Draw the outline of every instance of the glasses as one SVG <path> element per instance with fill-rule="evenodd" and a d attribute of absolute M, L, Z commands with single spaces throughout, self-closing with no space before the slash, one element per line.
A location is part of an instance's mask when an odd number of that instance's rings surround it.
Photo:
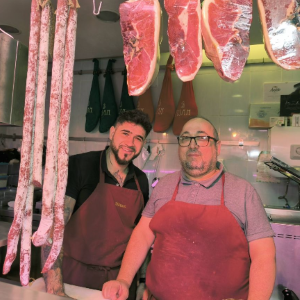
<path fill-rule="evenodd" d="M 182 147 L 186 147 L 190 146 L 192 140 L 194 140 L 196 145 L 200 147 L 206 147 L 209 143 L 210 139 L 215 140 L 213 141 L 218 142 L 218 140 L 210 136 L 197 136 L 193 137 L 187 136 L 179 136 L 181 137 L 177 137 L 178 141 L 178 144 Z"/>

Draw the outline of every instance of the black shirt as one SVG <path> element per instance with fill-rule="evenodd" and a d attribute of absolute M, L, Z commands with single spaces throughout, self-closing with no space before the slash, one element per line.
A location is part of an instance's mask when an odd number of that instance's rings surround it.
<path fill-rule="evenodd" d="M 74 208 L 74 212 L 85 202 L 95 189 L 100 179 L 100 156 L 102 151 L 94 151 L 71 156 L 69 157 L 68 180 L 66 191 L 66 195 L 77 200 Z M 128 165 L 128 172 L 123 187 L 129 189 L 138 190 L 134 178 L 134 173 L 135 173 L 141 189 L 144 199 L 144 206 L 147 202 L 149 197 L 149 186 L 147 177 L 145 173 L 131 163 Z M 106 160 L 105 151 L 102 156 L 101 167 L 103 172 L 105 172 L 105 183 L 116 185 L 120 185 L 115 178 L 108 170 Z"/>

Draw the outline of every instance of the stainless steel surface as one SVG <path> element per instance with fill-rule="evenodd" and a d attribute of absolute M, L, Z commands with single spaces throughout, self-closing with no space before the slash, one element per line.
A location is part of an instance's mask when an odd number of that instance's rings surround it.
<path fill-rule="evenodd" d="M 54 300 L 65 300 L 68 298 L 47 294 L 48 293 L 38 292 L 25 287 L 22 287 L 2 282 L 0 282 L 0 295 L 1 300 Z"/>
<path fill-rule="evenodd" d="M 5 222 L 0 221 L 0 247 L 7 245 L 7 235 L 10 228 L 11 223 Z"/>
<path fill-rule="evenodd" d="M 276 278 L 275 285 L 271 299 L 283 299 L 282 290 L 286 287 L 294 291 L 299 299 L 300 295 L 300 229 L 300 225 L 292 225 L 271 223 L 272 228 L 275 233 L 274 239 L 276 247 Z"/>
<path fill-rule="evenodd" d="M 23 120 L 23 116 L 25 96 L 26 77 L 27 73 L 28 52 L 28 48 L 12 38 L 5 34 L 1 33 L 0 36 L 0 124 L 18 125 L 22 125 Z"/>
<path fill-rule="evenodd" d="M 290 209 L 277 207 L 267 206 L 266 205 L 265 210 L 267 215 L 270 221 L 274 223 L 289 224 L 300 225 L 300 210 Z"/>

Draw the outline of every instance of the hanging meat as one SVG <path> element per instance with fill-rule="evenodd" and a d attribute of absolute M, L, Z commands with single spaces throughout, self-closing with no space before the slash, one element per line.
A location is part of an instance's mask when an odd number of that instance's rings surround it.
<path fill-rule="evenodd" d="M 54 50 L 52 75 L 50 114 L 50 127 L 54 131 L 53 135 L 48 132 L 47 164 L 54 169 L 45 174 L 45 181 L 43 185 L 43 213 L 39 228 L 33 237 L 33 242 L 37 245 L 45 245 L 55 218 L 53 244 L 49 257 L 44 269 L 48 270 L 56 259 L 61 248 L 64 229 L 63 215 L 64 211 L 64 197 L 67 180 L 68 158 L 68 137 L 73 78 L 73 67 L 74 61 L 77 13 L 75 9 L 79 6 L 76 0 L 58 0 L 55 43 Z M 46 89 L 45 75 L 47 67 L 44 61 L 48 59 L 47 48 L 49 41 L 49 26 L 50 0 L 42 1 L 32 0 L 30 30 L 28 67 L 23 127 L 23 139 L 21 151 L 21 166 L 17 194 L 15 202 L 14 219 L 8 237 L 7 252 L 3 268 L 3 274 L 8 273 L 16 255 L 19 236 L 22 230 L 20 257 L 20 274 L 21 284 L 25 286 L 29 283 L 31 256 L 32 217 L 34 184 L 41 184 L 41 179 L 38 172 L 37 176 L 38 180 L 34 181 L 33 176 L 33 168 L 34 154 L 38 159 L 35 166 L 42 163 L 39 157 L 39 151 L 33 151 L 36 142 L 40 146 L 43 129 L 34 130 L 34 126 L 44 126 L 44 93 Z M 37 74 L 41 76 L 41 82 L 37 83 Z M 55 198 L 55 215 L 53 215 L 54 196 Z M 59 159 L 57 153 L 57 143 L 59 147 Z M 56 171 L 59 175 L 56 181 Z M 64 46 L 66 39 L 66 49 Z M 59 140 L 57 136 L 59 131 Z"/>
<path fill-rule="evenodd" d="M 119 9 L 120 13 L 120 21 L 123 40 L 123 51 L 125 63 L 127 70 L 127 82 L 129 95 L 137 96 L 143 94 L 148 87 L 150 86 L 157 75 L 159 70 L 159 62 L 160 54 L 159 47 L 161 12 L 160 5 L 158 0 L 128 0 L 120 5 Z"/>
<path fill-rule="evenodd" d="M 215 68 L 222 79 L 229 82 L 233 82 L 240 78 L 250 51 L 249 40 L 249 36 L 252 19 L 252 0 L 234 0 L 230 1 L 226 0 L 205 0 L 202 7 L 202 32 L 205 48 L 206 55 L 213 63 Z"/>
<path fill-rule="evenodd" d="M 299 0 L 258 0 L 258 6 L 263 32 L 265 48 L 272 61 L 281 67 L 288 70 L 292 70 L 300 68 L 300 24 L 299 20 L 300 2 Z"/>
<path fill-rule="evenodd" d="M 175 68 L 178 76 L 183 82 L 193 80 L 199 69 L 202 63 L 202 50 L 201 27 L 201 15 L 200 0 L 165 0 L 164 5 L 169 17 L 168 20 L 168 32 L 170 51 L 175 61 Z"/>
<path fill-rule="evenodd" d="M 53 210 L 57 178 L 58 137 L 59 119 L 61 101 L 64 60 L 65 45 L 67 21 L 68 17 L 68 9 L 67 0 L 58 0 L 57 6 L 55 36 L 53 58 L 52 76 L 50 97 L 49 120 L 47 143 L 46 161 L 45 170 L 44 183 L 43 185 L 42 214 L 39 228 L 33 235 L 32 243 L 36 246 L 41 246 L 45 244 L 50 234 L 50 232 L 53 226 L 53 221 L 54 217 Z"/>
<path fill-rule="evenodd" d="M 184 124 L 189 120 L 193 118 L 198 116 L 198 110 L 195 98 L 192 81 L 188 81 L 190 82 L 183 82 L 182 87 L 180 98 L 179 102 L 176 109 L 173 125 L 173 131 L 174 135 L 180 135 L 182 129 Z"/>
<path fill-rule="evenodd" d="M 160 95 L 158 105 L 156 111 L 155 118 L 155 122 L 153 128 L 154 132 L 165 132 L 171 125 L 174 118 L 175 110 L 175 104 L 173 94 L 173 90 L 171 72 L 174 68 L 174 65 L 172 65 L 173 58 L 170 54 L 166 67 L 165 74 Z"/>
<path fill-rule="evenodd" d="M 153 104 L 151 88 L 148 88 L 143 94 L 138 97 L 137 109 L 141 110 L 142 111 L 148 115 L 150 123 L 151 122 L 152 122 L 154 118 L 154 108 Z"/>
<path fill-rule="evenodd" d="M 26 85 L 25 105 L 23 123 L 23 138 L 21 150 L 21 160 L 17 193 L 15 198 L 14 219 L 10 228 L 7 239 L 7 251 L 3 268 L 3 274 L 7 274 L 10 270 L 12 264 L 16 257 L 18 243 L 23 224 L 25 210 L 30 218 L 30 211 L 26 203 L 31 193 L 31 187 L 30 183 L 32 176 L 32 168 L 33 160 L 32 156 L 33 148 L 32 143 L 35 105 L 36 85 L 38 63 L 38 57 L 40 36 L 41 14 L 41 10 L 38 3 L 38 0 L 32 0 L 31 6 L 30 29 L 29 45 L 28 66 Z M 24 271 L 21 270 L 20 274 L 22 286 L 28 284 L 29 278 L 23 278 Z M 30 231 L 27 227 L 26 234 Z M 26 236 L 22 235 L 22 240 Z"/>
<path fill-rule="evenodd" d="M 100 133 L 104 133 L 108 131 L 115 123 L 116 120 L 118 116 L 118 108 L 116 102 L 115 95 L 112 78 L 113 70 L 112 65 L 117 61 L 113 59 L 109 59 L 108 61 L 106 70 L 104 75 L 105 79 L 103 98 L 101 112 L 101 118 L 99 126 L 99 131 Z"/>

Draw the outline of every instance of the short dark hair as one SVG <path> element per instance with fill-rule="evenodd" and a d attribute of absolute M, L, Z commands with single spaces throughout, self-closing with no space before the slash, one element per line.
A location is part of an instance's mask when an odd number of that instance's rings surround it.
<path fill-rule="evenodd" d="M 140 110 L 136 109 L 134 110 L 129 110 L 121 113 L 118 117 L 116 121 L 116 127 L 118 123 L 119 124 L 123 124 L 125 122 L 127 122 L 134 123 L 134 124 L 142 126 L 143 128 L 146 132 L 146 138 L 150 132 L 152 128 L 152 126 L 150 122 L 149 117 L 146 113 L 145 113 Z"/>

